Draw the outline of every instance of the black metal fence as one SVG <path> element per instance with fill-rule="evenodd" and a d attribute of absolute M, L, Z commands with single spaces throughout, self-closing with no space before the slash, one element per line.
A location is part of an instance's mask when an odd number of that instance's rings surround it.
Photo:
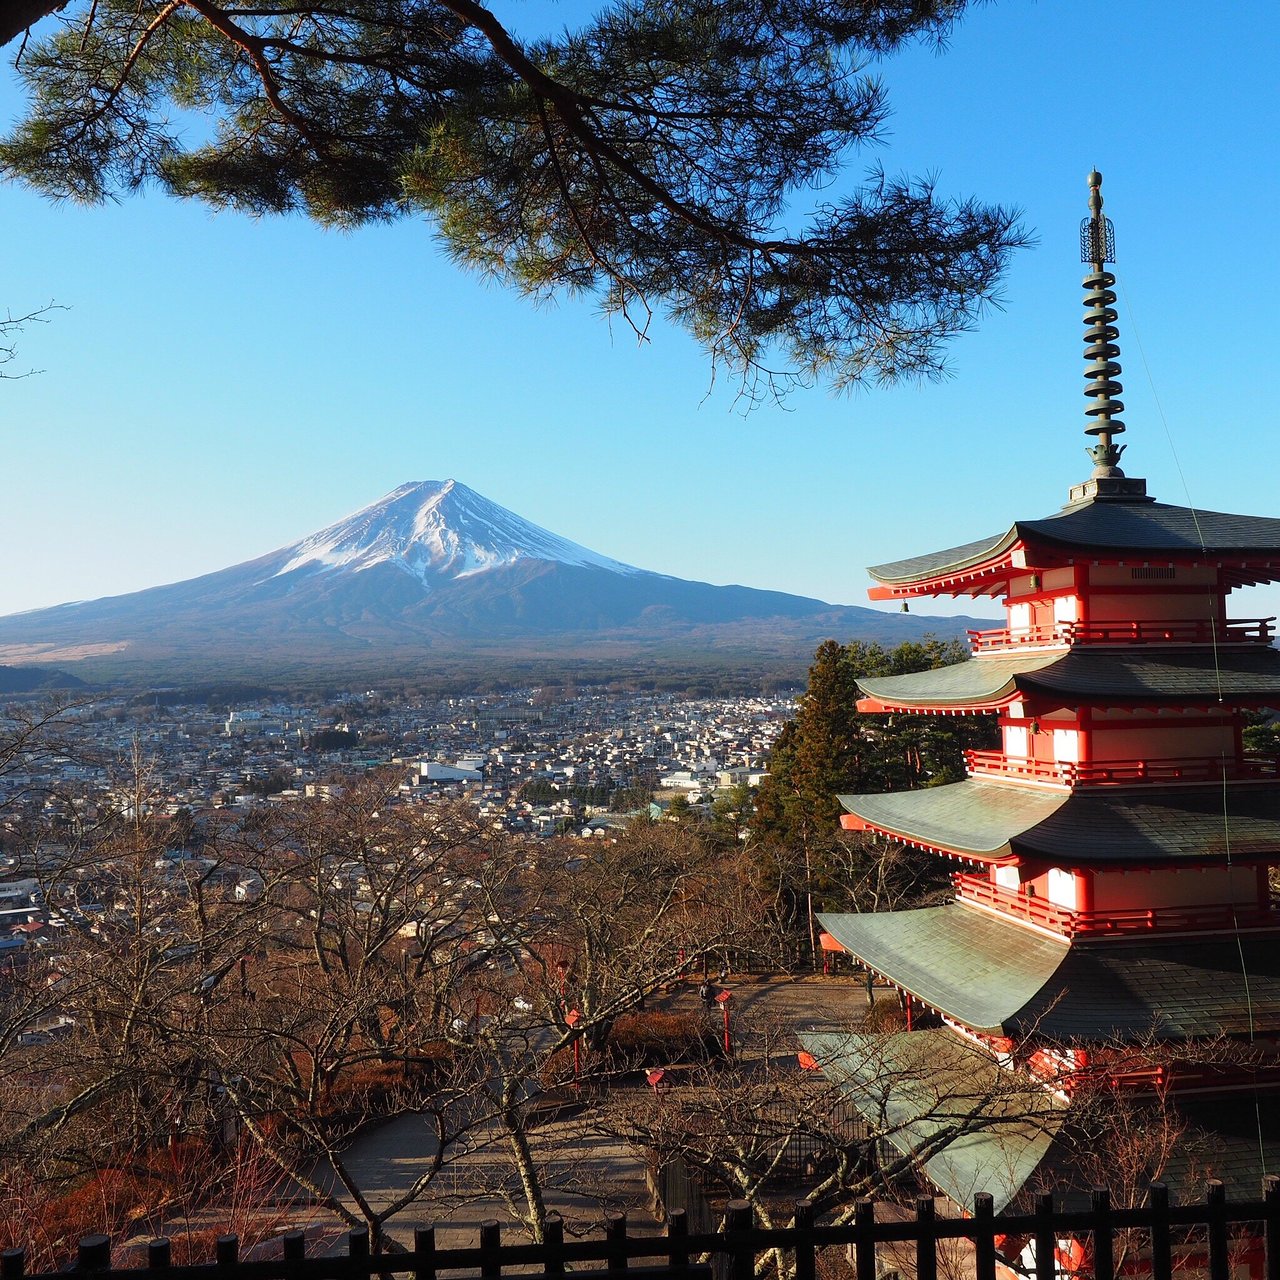
<path fill-rule="evenodd" d="M 901 1267 L 904 1248 L 916 1280 L 940 1280 L 940 1244 L 958 1240 L 967 1251 L 962 1273 L 977 1280 L 995 1280 L 1004 1249 L 1034 1246 L 1029 1280 L 1063 1280 L 1062 1239 L 1079 1241 L 1085 1247 L 1068 1274 L 1103 1280 L 1139 1273 L 1157 1280 L 1203 1276 L 1207 1280 L 1234 1280 L 1244 1259 L 1256 1280 L 1280 1280 L 1280 1178 L 1267 1178 L 1260 1200 L 1231 1202 L 1221 1182 L 1210 1182 L 1204 1202 L 1172 1205 L 1166 1187 L 1154 1183 L 1142 1208 L 1114 1208 L 1106 1190 L 1096 1189 L 1088 1209 L 1064 1210 L 1048 1194 L 1038 1198 L 1031 1213 L 994 1215 L 991 1196 L 977 1196 L 973 1217 L 940 1217 L 932 1197 L 918 1198 L 913 1217 L 877 1217 L 874 1201 L 859 1201 L 853 1222 L 839 1226 L 815 1226 L 811 1204 L 797 1203 L 793 1227 L 760 1229 L 747 1202 L 730 1201 L 719 1232 L 692 1234 L 683 1210 L 671 1213 L 665 1235 L 631 1234 L 625 1214 L 610 1214 L 601 1237 L 566 1240 L 560 1219 L 551 1217 L 544 1243 L 504 1242 L 497 1222 L 482 1224 L 478 1247 L 437 1249 L 432 1228 L 415 1231 L 413 1251 L 372 1255 L 366 1231 L 349 1232 L 346 1254 L 307 1258 L 304 1232 L 284 1234 L 273 1258 L 242 1258 L 236 1236 L 220 1237 L 213 1263 L 171 1266 L 169 1241 L 157 1238 L 147 1246 L 145 1266 L 113 1267 L 111 1242 L 103 1235 L 82 1240 L 75 1271 L 94 1273 L 96 1280 L 356 1280 L 404 1275 L 411 1280 L 558 1278 L 571 1273 L 575 1280 L 708 1280 L 713 1270 L 734 1280 L 752 1280 L 760 1260 L 780 1253 L 796 1280 L 817 1280 L 817 1251 L 835 1246 L 846 1249 L 854 1280 L 875 1280 L 885 1269 Z M 34 1280 L 39 1273 L 26 1273 L 22 1249 L 9 1249 L 0 1256 L 0 1280 Z M 1117 1267 L 1117 1247 L 1125 1252 Z"/>

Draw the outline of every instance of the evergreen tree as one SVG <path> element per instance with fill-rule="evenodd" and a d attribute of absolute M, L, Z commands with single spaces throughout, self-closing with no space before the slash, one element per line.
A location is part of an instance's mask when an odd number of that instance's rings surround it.
<path fill-rule="evenodd" d="M 46 18 L 24 46 L 17 68 L 29 91 L 29 114 L 0 149 L 0 170 L 56 197 L 98 201 L 145 186 L 257 213 L 297 211 L 341 227 L 426 214 L 456 260 L 538 297 L 588 292 L 643 334 L 659 304 L 759 393 L 793 377 L 828 376 L 837 386 L 939 372 L 946 339 L 972 325 L 993 295 L 1010 251 L 1026 241 L 1013 213 L 998 207 L 936 199 L 930 182 L 876 176 L 852 194 L 803 210 L 794 197 L 828 184 L 857 147 L 875 144 L 888 111 L 883 83 L 866 69 L 885 55 L 918 41 L 942 42 L 968 0 L 882 0 L 833 6 L 825 0 L 615 0 L 577 30 L 525 42 L 474 0 L 15 0 L 0 7 L 0 45 Z"/>
<path fill-rule="evenodd" d="M 786 725 L 774 745 L 769 774 L 760 787 L 752 829 L 757 835 L 794 844 L 830 838 L 838 827 L 838 794 L 900 790 L 955 781 L 964 776 L 963 750 L 990 741 L 991 726 L 979 719 L 868 715 L 857 712 L 858 678 L 906 674 L 967 660 L 968 650 L 957 641 L 930 640 L 904 643 L 890 651 L 877 644 L 855 641 L 843 647 L 831 639 L 819 646 L 795 718 Z"/>

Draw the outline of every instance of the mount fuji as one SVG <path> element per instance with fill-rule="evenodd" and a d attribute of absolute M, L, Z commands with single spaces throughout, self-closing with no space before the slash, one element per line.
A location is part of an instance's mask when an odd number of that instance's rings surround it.
<path fill-rule="evenodd" d="M 977 620 L 892 614 L 740 586 L 714 586 L 649 572 L 601 555 L 523 519 L 456 481 L 408 483 L 338 523 L 264 556 L 202 577 L 119 596 L 0 617 L 0 662 L 55 663 L 104 677 L 190 678 L 203 670 L 279 677 L 304 670 L 419 671 L 443 665 L 517 659 L 609 661 L 664 657 L 668 662 L 713 657 L 807 660 L 818 642 L 830 636 L 895 642 L 932 632 L 954 635 Z"/>

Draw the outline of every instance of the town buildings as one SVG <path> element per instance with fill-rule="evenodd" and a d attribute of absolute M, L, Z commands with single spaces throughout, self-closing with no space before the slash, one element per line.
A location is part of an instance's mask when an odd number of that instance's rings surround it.
<path fill-rule="evenodd" d="M 656 692 L 617 693 L 583 690 L 564 700 L 529 688 L 499 695 L 412 699 L 368 691 L 345 693 L 325 706 L 270 700 L 239 706 L 106 695 L 88 699 L 55 720 L 48 736 L 57 746 L 8 761 L 0 774 L 0 952 L 59 929 L 65 917 L 106 895 L 80 882 L 64 903 L 52 901 L 18 864 L 33 831 L 50 865 L 104 814 L 165 813 L 175 818 L 170 869 L 198 855 L 200 822 L 215 811 L 225 823 L 251 822 L 256 811 L 339 795 L 351 776 L 377 768 L 398 779 L 397 801 L 408 806 L 466 799 L 492 828 L 537 838 L 563 834 L 591 838 L 606 834 L 657 794 L 656 814 L 677 794 L 709 809 L 715 793 L 758 777 L 775 737 L 794 706 L 784 695 L 687 699 Z M 229 893 L 252 893 L 233 881 Z"/>

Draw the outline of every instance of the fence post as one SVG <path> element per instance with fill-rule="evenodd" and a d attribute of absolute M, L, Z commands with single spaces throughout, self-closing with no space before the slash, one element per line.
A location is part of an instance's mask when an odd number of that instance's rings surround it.
<path fill-rule="evenodd" d="M 627 1267 L 626 1243 L 627 1239 L 627 1217 L 624 1211 L 611 1211 L 605 1215 L 605 1231 L 607 1246 L 607 1266 L 610 1271 L 624 1271 Z"/>
<path fill-rule="evenodd" d="M 1230 1280 L 1230 1267 L 1226 1213 L 1225 1185 L 1220 1179 L 1210 1179 L 1206 1187 L 1209 1272 L 1210 1280 Z"/>
<path fill-rule="evenodd" d="M 1152 1280 L 1172 1280 L 1172 1256 L 1169 1214 L 1169 1192 L 1167 1184 L 1153 1181 L 1148 1188 L 1148 1201 L 1151 1212 L 1151 1229 L 1150 1243 Z"/>
<path fill-rule="evenodd" d="M 725 1238 L 730 1258 L 730 1280 L 753 1280 L 755 1260 L 754 1247 L 748 1236 L 754 1225 L 753 1209 L 748 1201 L 735 1199 L 728 1202 L 725 1217 Z"/>
<path fill-rule="evenodd" d="M 856 1280 L 876 1280 L 876 1262 L 874 1201 L 865 1197 L 857 1202 L 855 1210 L 855 1236 L 854 1240 Z"/>
<path fill-rule="evenodd" d="M 104 1270 L 109 1268 L 111 1263 L 111 1249 L 109 1236 L 102 1234 L 91 1234 L 81 1238 L 78 1243 L 76 1268 L 81 1271 Z"/>
<path fill-rule="evenodd" d="M 24 1273 L 25 1265 L 25 1250 L 18 1247 L 4 1249 L 0 1254 L 0 1276 L 5 1280 L 20 1280 Z"/>
<path fill-rule="evenodd" d="M 546 1217 L 543 1233 L 544 1259 L 544 1271 L 547 1276 L 563 1275 L 565 1271 L 563 1219 L 558 1212 L 549 1212 Z"/>
<path fill-rule="evenodd" d="M 157 1269 L 167 1267 L 171 1264 L 171 1241 L 166 1237 L 156 1237 L 149 1241 L 147 1247 L 147 1266 L 151 1269 Z"/>
<path fill-rule="evenodd" d="M 287 1261 L 301 1261 L 305 1259 L 306 1253 L 306 1235 L 304 1230 L 293 1230 L 285 1233 L 282 1239 L 283 1258 Z"/>
<path fill-rule="evenodd" d="M 996 1257 L 995 1244 L 994 1209 L 993 1196 L 988 1193 L 976 1193 L 974 1199 L 976 1274 L 977 1280 L 995 1280 Z"/>
<path fill-rule="evenodd" d="M 1057 1268 L 1056 1262 L 1057 1242 L 1056 1230 L 1053 1223 L 1053 1193 L 1042 1193 L 1036 1196 L 1034 1237 L 1035 1247 L 1035 1270 L 1036 1280 L 1056 1280 Z"/>
<path fill-rule="evenodd" d="M 673 1209 L 667 1213 L 667 1234 L 670 1266 L 677 1280 L 687 1276 L 689 1265 L 689 1253 L 685 1244 L 688 1234 L 688 1219 L 686 1209 Z"/>
<path fill-rule="evenodd" d="M 1104 1187 L 1094 1187 L 1091 1196 L 1091 1214 L 1093 1219 L 1094 1269 L 1094 1280 L 1114 1280 L 1114 1255 L 1110 1197 L 1109 1190 Z"/>
<path fill-rule="evenodd" d="M 413 1275 L 415 1280 L 436 1280 L 435 1249 L 436 1248 L 434 1226 L 414 1229 L 414 1249 L 416 1257 Z"/>
<path fill-rule="evenodd" d="M 481 1222 L 479 1232 L 479 1239 L 481 1254 L 481 1276 L 486 1280 L 499 1277 L 501 1273 L 501 1229 L 498 1221 L 490 1219 Z"/>
<path fill-rule="evenodd" d="M 937 1280 L 936 1202 L 932 1196 L 923 1195 L 918 1197 L 916 1202 L 917 1248 L 917 1280 Z"/>
<path fill-rule="evenodd" d="M 224 1269 L 236 1268 L 239 1261 L 239 1235 L 231 1234 L 217 1236 L 215 1243 L 215 1262 L 218 1267 Z"/>
<path fill-rule="evenodd" d="M 1263 1181 L 1263 1188 L 1265 1207 L 1264 1229 L 1265 1233 L 1265 1280 L 1280 1280 L 1280 1176 L 1268 1175 Z"/>
<path fill-rule="evenodd" d="M 347 1252 L 349 1258 L 364 1258 L 370 1256 L 370 1235 L 367 1228 L 352 1228 L 347 1234 Z"/>
<path fill-rule="evenodd" d="M 795 1248 L 795 1280 L 815 1280 L 816 1270 L 816 1252 L 811 1233 L 814 1225 L 814 1208 L 811 1200 L 800 1200 L 795 1205 L 793 1218 L 796 1239 Z"/>

